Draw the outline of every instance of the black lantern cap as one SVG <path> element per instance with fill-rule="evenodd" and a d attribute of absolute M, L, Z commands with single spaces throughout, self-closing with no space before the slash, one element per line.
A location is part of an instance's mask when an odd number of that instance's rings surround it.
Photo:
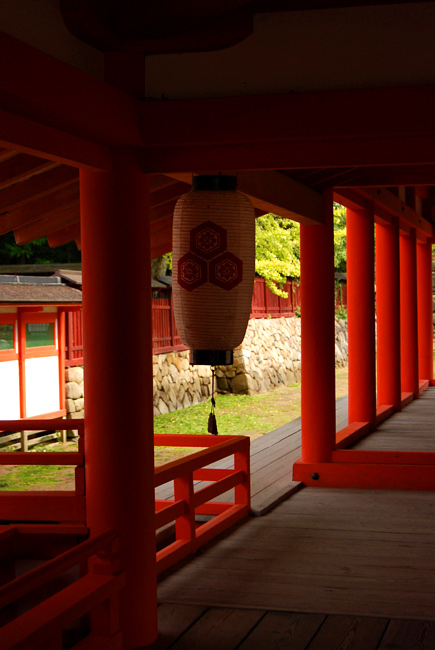
<path fill-rule="evenodd" d="M 205 190 L 218 191 L 236 191 L 237 187 L 237 176 L 211 175 L 199 175 L 197 176 L 193 176 L 192 183 L 192 187 L 193 191 Z"/>
<path fill-rule="evenodd" d="M 225 365 L 233 365 L 233 350 L 190 350 L 190 364 L 195 365 L 208 365 L 212 366 Z"/>

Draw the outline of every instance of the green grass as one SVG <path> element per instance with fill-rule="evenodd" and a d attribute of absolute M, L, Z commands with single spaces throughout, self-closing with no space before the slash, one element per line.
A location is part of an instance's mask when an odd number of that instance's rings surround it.
<path fill-rule="evenodd" d="M 0 490 L 14 491 L 27 490 L 35 490 L 58 485 L 59 481 L 74 477 L 74 469 L 69 467 L 61 466 L 46 466 L 32 465 L 30 466 L 21 466 L 15 467 L 5 474 L 0 477 Z"/>
<path fill-rule="evenodd" d="M 283 386 L 263 394 L 250 396 L 246 395 L 218 395 L 216 399 L 216 415 L 219 435 L 246 435 L 254 439 L 300 416 L 300 383 L 290 386 Z M 4 490 L 73 489 L 74 468 L 62 466 L 12 466 L 4 469 L 0 475 L 0 490 Z M 154 423 L 156 434 L 207 434 L 208 417 L 210 410 L 210 400 L 194 406 L 156 417 Z M 191 453 L 199 448 L 185 448 L 157 447 L 155 451 L 155 464 L 159 465 Z M 337 398 L 347 393 L 347 367 L 336 371 Z M 65 446 L 59 443 L 49 445 L 38 445 L 34 451 L 73 451 L 77 448 L 71 442 Z M 69 480 L 68 488 L 64 484 Z"/>
<path fill-rule="evenodd" d="M 291 413 L 291 405 L 276 404 L 276 391 L 255 396 L 241 395 L 218 395 L 216 399 L 216 415 L 219 434 L 226 435 L 247 435 L 263 434 L 287 421 Z M 186 434 L 198 435 L 207 433 L 208 415 L 210 411 L 210 400 L 188 408 L 155 417 L 155 433 Z"/>

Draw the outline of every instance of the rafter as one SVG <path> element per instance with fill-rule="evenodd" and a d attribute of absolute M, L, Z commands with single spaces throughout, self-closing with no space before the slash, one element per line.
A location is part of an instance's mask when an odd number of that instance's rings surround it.
<path fill-rule="evenodd" d="M 80 217 L 80 209 L 79 202 L 78 202 L 67 207 L 60 209 L 45 217 L 16 230 L 14 230 L 14 234 L 16 243 L 22 245 L 44 236 L 47 236 L 62 229 L 77 223 Z"/>
<path fill-rule="evenodd" d="M 237 176 L 238 190 L 249 197 L 254 207 L 262 214 L 272 212 L 284 217 L 307 224 L 314 223 L 322 223 L 323 217 L 322 199 L 320 193 L 295 180 L 287 175 L 277 171 L 266 171 L 234 172 Z M 192 183 L 192 175 L 187 173 L 173 173 L 168 175 L 186 183 Z"/>
<path fill-rule="evenodd" d="M 177 202 L 177 200 L 174 200 L 156 207 L 150 207 L 150 217 L 151 223 L 159 220 L 173 214 L 174 209 Z"/>
<path fill-rule="evenodd" d="M 435 184 L 435 165 L 427 164 L 429 165 L 410 165 L 361 168 L 353 171 L 348 177 L 343 179 L 335 184 L 338 187 L 388 187 L 408 185 L 413 186 L 426 186 Z"/>
<path fill-rule="evenodd" d="M 337 188 L 334 193 L 334 198 L 346 207 L 356 210 L 366 207 L 368 202 L 374 203 L 375 221 L 382 223 L 392 223 L 394 217 L 398 217 L 401 230 L 408 233 L 411 227 L 416 229 L 418 238 L 424 241 L 429 237 L 433 237 L 433 225 L 430 223 L 414 209 L 396 196 L 390 191 L 384 188 L 354 188 L 350 189 L 344 188 Z"/>
<path fill-rule="evenodd" d="M 29 178 L 34 175 L 51 169 L 57 166 L 52 162 L 36 157 L 23 154 L 16 154 L 0 163 L 0 190 L 9 187 L 18 182 Z"/>
<path fill-rule="evenodd" d="M 78 182 L 72 185 L 37 199 L 0 216 L 0 234 L 6 233 L 12 230 L 16 230 L 24 227 L 42 218 L 58 212 L 60 210 L 79 204 L 79 191 Z"/>
<path fill-rule="evenodd" d="M 77 169 L 66 166 L 57 166 L 47 171 L 15 184 L 0 192 L 0 212 L 12 210 L 32 201 L 64 188 L 78 181 L 78 173 Z"/>
<path fill-rule="evenodd" d="M 109 148 L 86 139 L 46 125 L 33 120 L 28 119 L 0 109 L 0 145 L 7 146 L 23 153 L 38 155 L 55 162 L 69 164 L 91 170 L 109 170 L 111 166 L 111 154 Z"/>
<path fill-rule="evenodd" d="M 78 222 L 64 228 L 56 231 L 48 235 L 47 239 L 48 243 L 51 248 L 55 248 L 61 246 L 77 239 L 80 235 L 80 223 Z"/>
<path fill-rule="evenodd" d="M 156 207 L 178 199 L 181 195 L 187 192 L 191 189 L 191 185 L 183 182 L 174 182 L 174 183 L 166 187 L 153 192 L 152 193 L 150 198 L 150 202 L 152 207 Z"/>

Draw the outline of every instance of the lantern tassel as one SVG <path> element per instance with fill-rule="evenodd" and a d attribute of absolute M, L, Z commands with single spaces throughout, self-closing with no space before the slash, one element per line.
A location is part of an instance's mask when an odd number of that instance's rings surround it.
<path fill-rule="evenodd" d="M 216 423 L 215 409 L 216 403 L 214 398 L 215 386 L 215 368 L 212 368 L 212 377 L 211 400 L 211 411 L 209 415 L 208 422 L 208 432 L 214 435 L 218 435 L 217 422 Z"/>

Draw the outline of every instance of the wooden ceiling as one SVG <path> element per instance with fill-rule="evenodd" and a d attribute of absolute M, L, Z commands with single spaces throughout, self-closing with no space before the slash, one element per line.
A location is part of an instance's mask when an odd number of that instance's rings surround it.
<path fill-rule="evenodd" d="M 322 191 L 331 187 L 335 188 L 337 198 L 346 204 L 352 204 L 349 197 L 361 197 L 357 201 L 379 197 L 382 187 L 383 195 L 378 200 L 378 214 L 390 213 L 394 201 L 402 201 L 401 211 L 414 214 L 408 225 L 421 223 L 421 218 L 432 222 L 432 207 L 435 203 L 435 165 L 402 166 L 301 169 L 278 171 L 245 171 L 238 174 L 238 188 L 252 200 L 257 216 L 270 211 L 306 223 L 315 223 L 318 218 Z M 12 150 L 2 149 L 0 153 L 0 235 L 13 231 L 17 244 L 25 244 L 46 235 L 50 246 L 56 247 L 74 240 L 80 249 L 80 207 L 79 174 L 78 169 Z M 173 210 L 179 197 L 191 189 L 191 173 L 170 174 L 154 174 L 150 176 L 151 250 L 153 258 L 171 250 Z M 430 235 L 427 226 L 421 231 L 425 237 Z M 399 192 L 393 188 L 408 185 Z M 377 188 L 377 194 L 373 195 L 373 188 Z"/>

